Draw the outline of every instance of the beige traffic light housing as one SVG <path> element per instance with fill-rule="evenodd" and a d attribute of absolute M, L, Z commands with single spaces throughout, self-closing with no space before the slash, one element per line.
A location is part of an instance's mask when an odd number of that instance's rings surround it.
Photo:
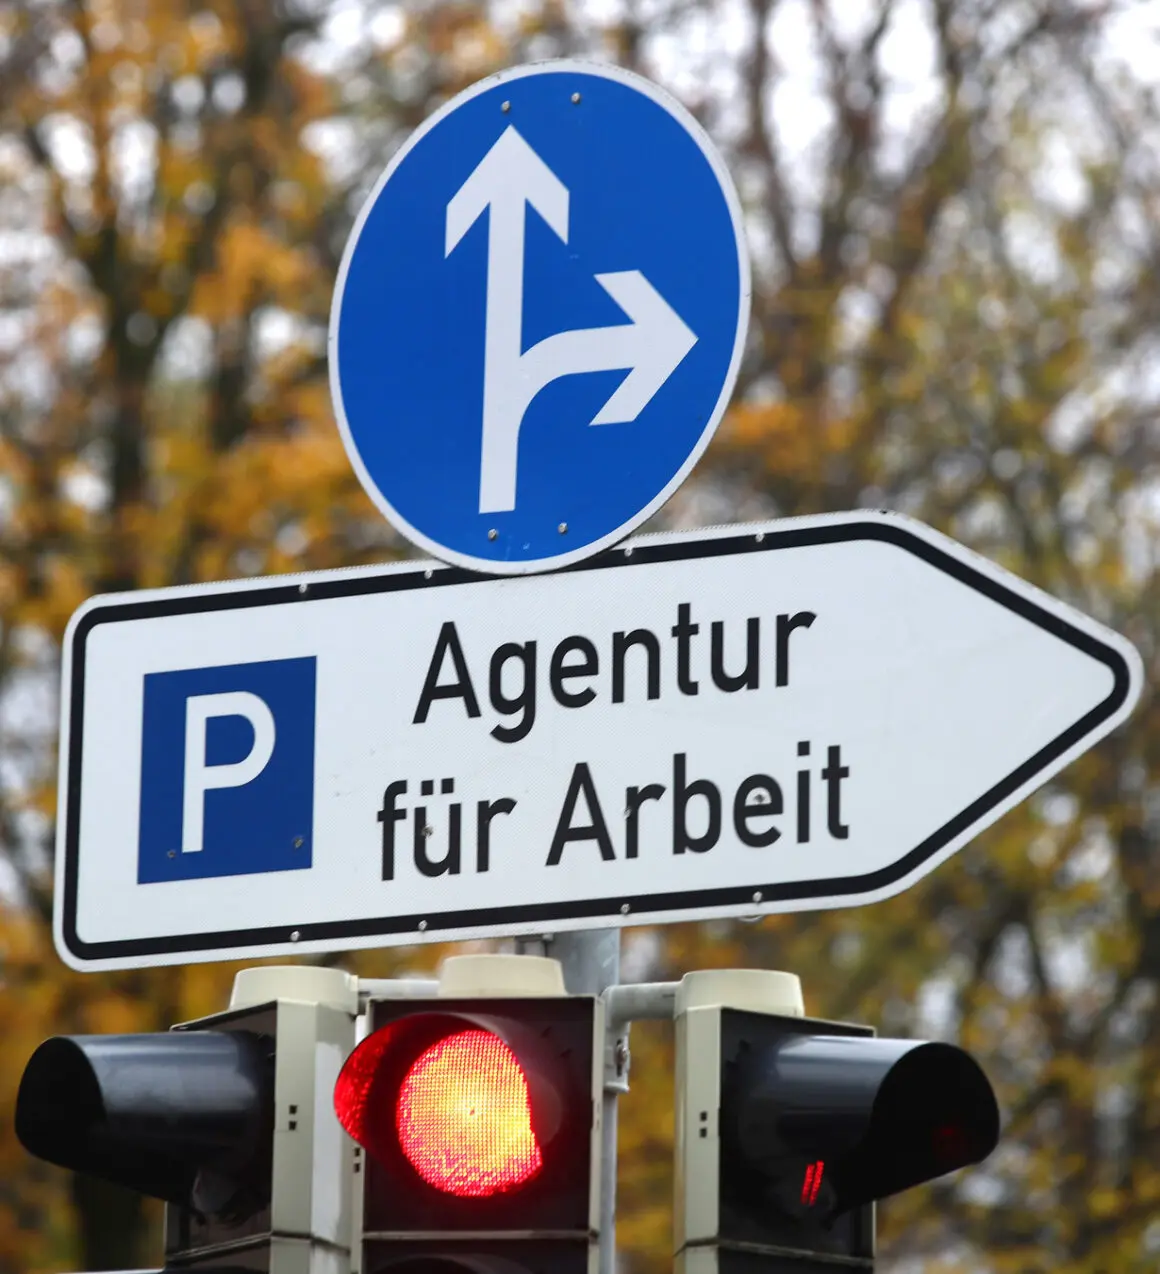
<path fill-rule="evenodd" d="M 674 1011 L 675 1035 L 675 1154 L 673 1223 L 675 1274 L 718 1274 L 718 1250 L 721 1155 L 719 1117 L 721 1085 L 721 1010 L 724 1006 L 795 1017 L 803 1017 L 804 1007 L 800 979 L 794 974 L 761 970 L 705 970 L 686 974 L 679 983 Z"/>
<path fill-rule="evenodd" d="M 166 1209 L 166 1261 L 200 1271 L 252 1269 L 268 1274 L 351 1274 L 351 1205 L 355 1150 L 334 1116 L 330 1098 L 341 1067 L 354 1046 L 358 999 L 358 978 L 339 970 L 304 966 L 244 969 L 236 978 L 228 1011 L 175 1028 L 179 1031 L 251 1031 L 271 1040 L 274 1049 L 273 1122 L 268 1205 L 242 1221 L 200 1215 L 189 1207 L 171 1204 Z"/>

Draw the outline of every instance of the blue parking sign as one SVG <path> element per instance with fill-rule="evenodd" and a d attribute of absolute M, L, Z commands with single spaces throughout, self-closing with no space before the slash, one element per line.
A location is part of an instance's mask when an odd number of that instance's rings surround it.
<path fill-rule="evenodd" d="M 149 673 L 144 676 L 137 880 L 141 884 L 303 869 L 312 867 L 316 658 L 306 657 Z"/>
<path fill-rule="evenodd" d="M 698 460 L 726 409 L 749 323 L 749 270 L 738 201 L 723 162 L 700 127 L 682 107 L 653 84 L 618 68 L 563 60 L 505 71 L 466 90 L 425 123 L 391 161 L 363 208 L 345 251 L 333 300 L 330 333 L 330 387 L 346 448 L 363 485 L 387 518 L 415 543 L 442 559 L 488 573 L 520 574 L 562 567 L 613 545 L 663 504 Z"/>

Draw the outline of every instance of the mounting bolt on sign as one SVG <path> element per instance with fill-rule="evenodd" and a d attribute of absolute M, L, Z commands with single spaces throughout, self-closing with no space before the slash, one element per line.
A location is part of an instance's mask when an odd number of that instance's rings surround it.
<path fill-rule="evenodd" d="M 689 113 L 655 85 L 618 68 L 565 60 L 507 70 L 467 89 L 429 119 L 394 157 L 362 209 L 344 253 L 333 300 L 329 341 L 331 393 L 346 449 L 365 489 L 391 523 L 423 549 L 451 563 L 493 574 L 524 574 L 566 566 L 616 543 L 662 505 L 686 477 L 714 433 L 732 391 L 749 321 L 749 269 L 738 199 L 722 159 Z"/>

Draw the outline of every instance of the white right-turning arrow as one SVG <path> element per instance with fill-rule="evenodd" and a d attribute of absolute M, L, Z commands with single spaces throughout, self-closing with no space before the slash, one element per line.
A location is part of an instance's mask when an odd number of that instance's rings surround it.
<path fill-rule="evenodd" d="M 521 387 L 527 398 L 524 409 L 539 390 L 561 376 L 583 372 L 631 368 L 627 376 L 590 423 L 603 424 L 629 422 L 635 419 L 696 343 L 697 337 L 638 270 L 595 275 L 596 279 L 631 320 L 629 324 L 567 331 L 543 339 L 520 356 Z"/>
<path fill-rule="evenodd" d="M 449 255 L 484 211 L 489 211 L 489 231 L 485 341 L 482 445 L 479 512 L 511 511 L 516 505 L 519 430 L 529 405 L 544 387 L 561 376 L 624 369 L 630 372 L 591 421 L 594 425 L 630 422 L 636 418 L 696 343 L 697 337 L 638 270 L 596 274 L 595 278 L 631 320 L 625 324 L 560 332 L 522 352 L 522 332 L 526 206 L 531 204 L 563 242 L 568 240 L 569 191 L 515 129 L 509 125 L 447 205 L 445 253 Z"/>

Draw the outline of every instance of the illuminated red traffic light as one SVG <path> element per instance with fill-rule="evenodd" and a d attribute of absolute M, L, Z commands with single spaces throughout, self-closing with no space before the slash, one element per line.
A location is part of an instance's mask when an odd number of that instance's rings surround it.
<path fill-rule="evenodd" d="M 809 1163 L 806 1167 L 801 1192 L 801 1203 L 808 1207 L 813 1207 L 816 1203 L 823 1179 L 825 1167 L 824 1161 L 820 1160 Z"/>
<path fill-rule="evenodd" d="M 373 1274 L 388 1270 L 477 1270 L 484 1274 L 586 1274 L 598 1224 L 598 1194 L 593 1190 L 594 1139 L 598 1137 L 602 1046 L 595 998 L 558 995 L 539 997 L 436 998 L 419 1001 L 374 1000 L 368 1006 L 368 1035 L 347 1059 L 334 1089 L 334 1108 L 342 1126 L 367 1153 L 358 1161 L 363 1184 L 363 1269 Z"/>
<path fill-rule="evenodd" d="M 395 1120 L 401 1150 L 423 1180 L 433 1187 L 459 1197 L 482 1198 L 523 1185 L 540 1171 L 544 1159 L 532 1125 L 527 1076 L 511 1048 L 497 1034 L 471 1029 L 451 1035 L 426 1048 L 410 1067 L 400 1085 Z"/>
<path fill-rule="evenodd" d="M 401 1157 L 427 1187 L 459 1199 L 482 1199 L 523 1187 L 537 1175 L 543 1164 L 542 1138 L 558 1130 L 546 1115 L 560 1110 L 554 1093 L 535 1110 L 527 1072 L 510 1044 L 497 1031 L 482 1029 L 470 1019 L 440 1014 L 418 1014 L 396 1021 L 371 1034 L 350 1056 L 337 1081 L 334 1098 L 336 1114 L 345 1130 L 382 1164 L 391 1165 Z"/>

